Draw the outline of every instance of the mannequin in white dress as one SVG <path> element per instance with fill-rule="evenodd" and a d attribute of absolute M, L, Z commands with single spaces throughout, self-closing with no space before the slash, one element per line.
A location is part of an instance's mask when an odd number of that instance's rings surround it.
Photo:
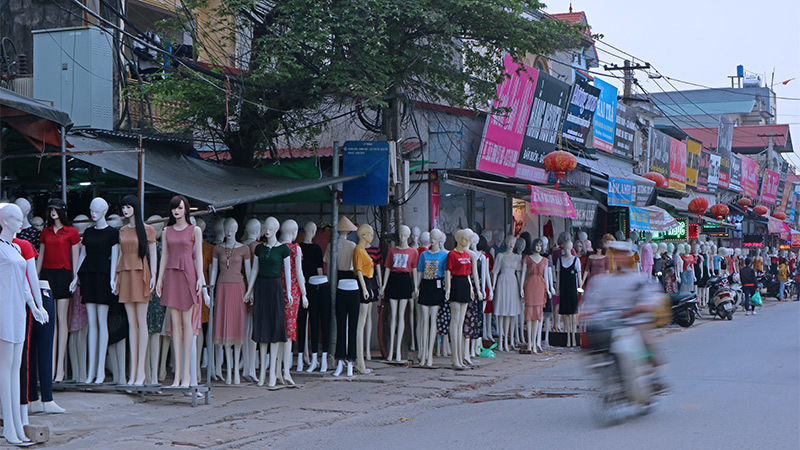
<path fill-rule="evenodd" d="M 513 347 L 513 342 L 510 337 L 512 318 L 520 314 L 520 296 L 521 286 L 520 282 L 521 256 L 513 252 L 517 239 L 513 236 L 508 236 L 505 241 L 506 250 L 496 255 L 493 272 L 492 285 L 495 289 L 494 300 L 494 313 L 498 320 L 499 343 L 498 351 L 511 351 Z"/>

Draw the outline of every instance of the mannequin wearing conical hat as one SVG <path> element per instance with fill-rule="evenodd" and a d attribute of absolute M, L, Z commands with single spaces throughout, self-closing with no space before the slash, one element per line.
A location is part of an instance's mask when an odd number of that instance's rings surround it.
<path fill-rule="evenodd" d="M 347 240 L 347 235 L 351 232 L 356 231 L 357 227 L 346 217 L 342 216 L 337 225 L 339 236 L 337 242 L 337 255 L 336 268 L 338 276 L 335 310 L 337 333 L 335 356 L 337 366 L 334 372 L 334 376 L 340 376 L 346 365 L 347 376 L 353 376 L 353 365 L 356 359 L 357 327 L 360 309 L 359 287 L 353 268 L 353 254 L 356 246 L 354 242 Z M 332 262 L 330 258 L 331 251 L 330 244 L 323 259 L 331 268 Z"/>

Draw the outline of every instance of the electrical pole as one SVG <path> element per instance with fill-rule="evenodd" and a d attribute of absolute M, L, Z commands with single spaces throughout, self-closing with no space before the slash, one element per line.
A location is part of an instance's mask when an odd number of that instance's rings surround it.
<path fill-rule="evenodd" d="M 382 133 L 385 137 L 387 141 L 393 141 L 397 144 L 399 139 L 400 123 L 400 111 L 401 99 L 397 87 L 390 89 L 388 101 L 388 107 L 383 110 L 382 125 Z M 403 192 L 403 179 L 406 175 L 403 173 L 402 154 L 400 147 L 395 145 L 395 154 L 396 178 L 394 181 L 394 205 L 393 209 L 394 219 L 394 230 L 397 231 L 403 222 L 403 207 L 402 203 L 405 192 Z M 382 234 L 385 236 L 390 233 L 389 226 L 389 209 L 387 206 L 382 214 Z"/>
<path fill-rule="evenodd" d="M 650 68 L 650 63 L 631 65 L 631 60 L 625 60 L 622 68 L 615 64 L 611 66 L 606 65 L 602 68 L 607 71 L 616 71 L 621 70 L 624 74 L 623 97 L 622 99 L 625 104 L 628 104 L 628 100 L 632 99 L 632 86 L 635 80 L 633 76 L 633 70 L 645 70 Z"/>

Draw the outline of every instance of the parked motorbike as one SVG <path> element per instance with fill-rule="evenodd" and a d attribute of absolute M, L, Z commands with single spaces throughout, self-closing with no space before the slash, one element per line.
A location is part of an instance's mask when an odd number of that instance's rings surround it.
<path fill-rule="evenodd" d="M 730 289 L 728 277 L 713 277 L 708 280 L 707 285 L 709 292 L 708 312 L 711 317 L 717 316 L 731 320 L 736 309 L 736 301 L 735 292 Z"/>
<path fill-rule="evenodd" d="M 700 313 L 699 306 L 697 299 L 697 295 L 693 292 L 685 292 L 679 293 L 669 294 L 672 305 L 673 321 L 683 328 L 688 327 L 692 325 L 697 317 L 702 317 Z"/>
<path fill-rule="evenodd" d="M 656 404 L 654 397 L 657 387 L 653 373 L 649 352 L 644 343 L 638 330 L 623 317 L 620 311 L 608 311 L 593 316 L 587 320 L 586 336 L 591 359 L 590 369 L 601 376 L 601 389 L 598 401 L 598 420 L 605 425 L 614 424 L 633 416 L 650 413 Z"/>

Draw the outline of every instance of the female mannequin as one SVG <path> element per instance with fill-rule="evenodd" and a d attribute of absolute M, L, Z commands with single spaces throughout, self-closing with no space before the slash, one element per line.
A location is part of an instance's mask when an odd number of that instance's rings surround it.
<path fill-rule="evenodd" d="M 356 367 L 362 374 L 371 372 L 366 368 L 364 358 L 364 343 L 365 327 L 368 311 L 372 303 L 378 301 L 378 285 L 375 276 L 373 261 L 367 253 L 366 248 L 372 240 L 375 235 L 371 226 L 367 224 L 363 224 L 358 227 L 357 233 L 359 241 L 353 253 L 353 267 L 362 295 L 358 320 L 356 340 L 357 350 Z"/>
<path fill-rule="evenodd" d="M 445 298 L 436 315 L 436 324 L 438 337 L 437 341 L 436 356 L 450 357 L 450 324 L 452 316 L 449 299 Z M 439 242 L 440 250 L 444 255 L 445 260 L 449 252 L 444 245 L 447 240 L 447 235 L 442 231 Z M 444 278 L 442 281 L 442 288 L 444 291 Z"/>
<path fill-rule="evenodd" d="M 306 281 L 302 269 L 302 251 L 298 244 L 293 243 L 298 233 L 298 224 L 293 220 L 289 219 L 283 223 L 281 227 L 280 242 L 290 248 L 290 263 L 291 271 L 290 284 L 284 280 L 284 290 L 291 295 L 291 301 L 284 305 L 285 326 L 287 338 L 281 349 L 283 360 L 283 379 L 290 385 L 295 384 L 290 375 L 292 351 L 292 342 L 297 340 L 297 322 L 299 306 L 308 307 L 308 303 L 306 291 Z M 298 359 L 302 361 L 302 348 L 299 352 Z"/>
<path fill-rule="evenodd" d="M 464 369 L 464 348 L 463 329 L 467 306 L 472 299 L 477 295 L 479 300 L 483 298 L 482 292 L 475 292 L 474 286 L 479 286 L 477 265 L 468 250 L 473 234 L 472 229 L 460 229 L 456 234 L 456 248 L 447 255 L 447 268 L 445 282 L 445 299 L 451 302 L 452 315 L 450 326 L 451 354 L 451 360 L 454 368 L 458 370 Z"/>
<path fill-rule="evenodd" d="M 414 288 L 418 283 L 413 277 L 417 275 L 413 271 L 417 266 L 419 254 L 415 248 L 409 247 L 408 241 L 411 230 L 403 224 L 398 231 L 398 242 L 397 246 L 390 248 L 387 255 L 385 272 L 380 292 L 382 296 L 388 297 L 391 310 L 390 333 L 390 342 L 388 356 L 388 361 L 402 361 L 401 349 L 405 326 L 405 312 L 410 301 L 413 305 L 412 299 Z"/>
<path fill-rule="evenodd" d="M 481 283 L 481 289 L 484 294 L 484 301 L 481 310 L 483 314 L 482 323 L 482 339 L 492 341 L 493 343 L 492 331 L 491 333 L 492 323 L 493 304 L 492 302 L 494 289 L 492 285 L 493 261 L 491 254 L 488 253 L 489 249 L 488 241 L 485 236 L 481 236 L 476 247 L 479 253 L 482 264 L 479 272 L 479 276 Z"/>
<path fill-rule="evenodd" d="M 72 294 L 69 304 L 67 316 L 68 338 L 68 348 L 67 353 L 71 370 L 71 381 L 83 383 L 88 378 L 87 371 L 88 327 L 88 316 L 86 307 L 81 301 L 80 282 Z M 74 218 L 74 226 L 78 231 L 81 238 L 85 231 L 92 223 L 88 216 L 81 214 Z M 44 326 L 55 325 L 51 323 Z M 48 353 L 52 353 L 52 348 Z M 52 379 L 52 369 L 50 378 Z"/>
<path fill-rule="evenodd" d="M 478 340 L 480 337 L 482 325 L 482 296 L 477 295 L 473 295 L 467 306 L 466 311 L 463 329 L 462 331 L 464 340 L 464 354 L 463 359 L 466 365 L 472 366 L 471 356 L 478 356 L 477 349 Z M 482 294 L 483 281 L 481 277 L 486 261 L 482 258 L 476 247 L 480 239 L 477 233 L 473 233 L 470 245 L 468 251 L 478 276 L 474 282 L 473 289 Z"/>
<path fill-rule="evenodd" d="M 610 272 L 609 259 L 604 253 L 603 244 L 599 240 L 595 246 L 595 253 L 589 256 L 587 260 L 587 263 L 581 283 L 582 286 L 586 286 L 591 277 L 600 274 L 607 274 Z"/>
<path fill-rule="evenodd" d="M 359 289 L 353 269 L 353 257 L 356 244 L 346 238 L 349 233 L 356 230 L 355 225 L 343 215 L 336 226 L 339 233 L 337 241 L 337 259 L 336 264 L 338 279 L 335 308 L 337 332 L 335 358 L 338 362 L 333 375 L 339 377 L 346 364 L 348 377 L 353 376 L 353 364 L 357 356 L 356 344 L 357 336 L 357 324 L 359 320 L 360 300 Z M 325 261 L 331 264 L 328 251 L 325 256 Z"/>
<path fill-rule="evenodd" d="M 567 347 L 576 345 L 576 341 L 575 337 L 576 329 L 575 315 L 578 308 L 578 294 L 577 289 L 581 287 L 581 281 L 579 275 L 581 271 L 580 262 L 571 252 L 573 245 L 569 233 L 563 232 L 559 235 L 557 242 L 561 249 L 561 257 L 555 261 L 558 277 L 558 283 L 557 290 L 560 300 L 559 309 L 564 322 L 565 330 L 567 334 Z"/>
<path fill-rule="evenodd" d="M 639 248 L 641 261 L 642 271 L 648 278 L 651 277 L 654 262 L 653 251 L 651 244 L 652 235 L 649 231 L 647 234 L 646 232 L 645 242 L 641 244 Z"/>
<path fill-rule="evenodd" d="M 678 276 L 678 269 L 676 260 L 681 258 L 676 258 L 674 253 L 675 247 L 673 243 L 668 243 L 666 246 L 666 251 L 662 257 L 664 261 L 663 274 L 665 293 L 669 294 L 672 293 L 676 293 L 679 291 Z"/>
<path fill-rule="evenodd" d="M 525 335 L 524 327 L 525 323 L 524 316 L 523 288 L 522 277 L 524 271 L 523 258 L 533 252 L 528 252 L 528 248 L 532 241 L 531 233 L 525 232 L 521 232 L 516 242 L 514 248 L 514 253 L 520 255 L 519 278 L 520 282 L 519 295 L 518 314 L 511 317 L 510 329 L 512 330 L 510 334 L 510 341 L 513 347 L 521 347 L 525 345 L 524 339 Z"/>
<path fill-rule="evenodd" d="M 155 385 L 159 384 L 159 378 L 163 378 L 160 373 L 159 366 L 159 362 L 161 355 L 162 340 L 161 335 L 165 318 L 165 314 L 166 308 L 160 304 L 160 297 L 157 293 L 153 292 L 147 307 L 147 328 L 149 337 L 147 347 L 147 355 L 145 361 L 145 371 L 148 384 Z M 161 238 L 164 225 L 164 220 L 161 216 L 153 215 L 148 218 L 146 222 L 154 228 L 156 243 L 156 258 L 153 265 L 159 265 L 162 243 Z M 162 369 L 165 375 L 166 368 Z"/>
<path fill-rule="evenodd" d="M 498 255 L 506 251 L 508 246 L 505 243 L 505 234 L 502 230 L 498 229 L 494 231 L 493 236 L 492 246 L 490 248 L 490 252 L 495 259 L 497 259 Z"/>
<path fill-rule="evenodd" d="M 195 332 L 199 326 L 199 307 L 203 283 L 202 260 L 202 233 L 199 227 L 191 225 L 188 220 L 189 201 L 179 194 L 171 199 L 169 207 L 171 213 L 162 237 L 162 255 L 156 291 L 161 299 L 161 304 L 167 307 L 172 328 L 175 372 L 173 387 L 189 387 L 191 380 L 192 350 Z"/>
<path fill-rule="evenodd" d="M 420 248 L 421 231 L 419 227 L 415 226 L 410 229 L 410 242 L 409 246 L 414 249 Z"/>
<path fill-rule="evenodd" d="M 81 283 L 81 302 L 86 305 L 89 321 L 89 364 L 87 384 L 93 383 L 102 384 L 105 377 L 105 361 L 108 343 L 108 312 L 111 305 L 118 302 L 113 293 L 116 289 L 115 281 L 110 274 L 115 274 L 119 257 L 119 232 L 108 225 L 105 217 L 108 210 L 108 203 L 103 198 L 94 198 L 90 204 L 90 214 L 95 226 L 87 229 L 84 233 L 80 248 L 79 260 L 77 265 Z M 78 282 L 77 275 L 70 284 L 70 290 L 74 292 Z"/>
<path fill-rule="evenodd" d="M 688 243 L 683 243 L 679 245 L 679 253 L 681 257 L 681 279 L 680 292 L 692 292 L 695 288 L 695 280 L 694 267 L 695 259 L 692 255 L 688 253 L 691 250 Z"/>
<path fill-rule="evenodd" d="M 5 204 L 0 209 L 0 273 L 3 273 L 3 282 L 0 286 L 0 302 L 3 312 L 0 330 L 0 401 L 4 420 L 3 435 L 10 444 L 18 445 L 31 440 L 24 434 L 20 403 L 20 369 L 26 324 L 25 303 L 38 323 L 44 323 L 48 317 L 37 305 L 26 274 L 28 264 L 22 254 L 21 246 L 12 242 L 15 234 L 22 229 L 23 219 L 22 212 L 16 204 Z"/>
<path fill-rule="evenodd" d="M 232 218 L 226 218 L 223 225 L 224 239 L 221 244 L 214 245 L 209 282 L 215 289 L 215 298 L 213 343 L 224 348 L 227 372 L 225 378 L 225 384 L 240 384 L 240 351 L 244 338 L 246 310 L 244 300 L 247 285 L 242 274 L 244 270 L 248 278 L 248 285 L 252 274 L 250 263 L 250 252 L 248 247 L 236 241 L 236 234 L 238 230 L 238 223 Z M 215 372 L 221 374 L 222 358 L 215 360 L 216 365 Z M 233 381 L 230 377 L 233 368 Z"/>
<path fill-rule="evenodd" d="M 429 231 L 425 231 L 421 233 L 419 241 L 419 247 L 417 247 L 418 253 L 422 254 L 421 253 L 428 250 L 431 245 L 431 237 Z"/>
<path fill-rule="evenodd" d="M 764 261 L 762 257 L 762 253 L 761 250 L 758 250 L 753 260 L 753 268 L 756 272 L 758 275 L 763 274 L 764 270 Z"/>
<path fill-rule="evenodd" d="M 417 286 L 414 293 L 420 307 L 419 322 L 418 327 L 421 337 L 420 346 L 420 365 L 431 367 L 433 362 L 433 348 L 436 337 L 437 327 L 436 323 L 438 310 L 444 302 L 444 290 L 443 279 L 445 274 L 447 253 L 441 250 L 441 242 L 443 233 L 439 230 L 435 229 L 430 232 L 431 236 L 431 245 L 429 249 L 421 254 L 416 268 L 417 272 L 414 278 Z"/>
<path fill-rule="evenodd" d="M 541 342 L 543 311 L 548 295 L 553 295 L 554 291 L 551 275 L 547 268 L 549 261 L 540 254 L 543 248 L 541 239 L 535 239 L 532 244 L 532 255 L 526 256 L 524 262 L 526 269 L 522 273 L 522 283 L 524 290 L 522 297 L 524 301 L 525 318 L 528 332 L 527 340 L 528 350 L 537 353 L 542 350 Z"/>
<path fill-rule="evenodd" d="M 499 343 L 498 350 L 503 351 L 511 351 L 514 345 L 509 336 L 511 319 L 520 313 L 520 293 L 522 289 L 519 276 L 521 269 L 521 255 L 513 252 L 517 239 L 513 236 L 507 236 L 505 243 L 506 250 L 496 255 L 492 284 L 496 289 L 493 302 L 494 313 L 499 319 L 498 327 L 499 331 Z"/>
<path fill-rule="evenodd" d="M 301 308 L 299 312 L 298 323 L 299 348 L 301 352 L 305 349 L 306 326 L 308 320 L 308 340 L 311 353 L 311 362 L 307 372 L 311 373 L 319 367 L 321 373 L 327 372 L 327 357 L 330 344 L 331 305 L 330 290 L 327 276 L 323 275 L 323 255 L 321 247 L 312 241 L 316 235 L 317 227 L 315 223 L 310 221 L 304 225 L 304 241 L 299 244 L 303 255 L 302 268 L 304 277 L 307 281 L 306 290 L 308 294 L 308 308 Z M 298 354 L 297 370 L 302 371 L 302 353 Z M 317 360 L 321 333 L 322 349 L 321 361 Z"/>
<path fill-rule="evenodd" d="M 700 270 L 700 277 L 697 282 L 699 294 L 699 303 L 701 307 L 706 306 L 708 294 L 707 282 L 711 275 L 712 262 L 713 258 L 710 251 L 710 245 L 704 244 L 700 244 L 700 254 L 702 257 L 701 263 L 699 264 Z"/>
<path fill-rule="evenodd" d="M 128 219 L 128 224 L 119 230 L 120 255 L 115 276 L 119 301 L 125 305 L 129 326 L 129 335 L 131 374 L 128 384 L 141 385 L 145 383 L 145 363 L 148 338 L 147 316 L 148 304 L 152 297 L 152 292 L 155 288 L 157 261 L 156 234 L 153 226 L 144 224 L 139 210 L 140 200 L 134 196 L 125 196 L 121 202 L 123 216 Z"/>
<path fill-rule="evenodd" d="M 76 276 L 77 271 L 80 237 L 77 230 L 71 226 L 66 213 L 66 205 L 61 199 L 52 199 L 48 202 L 47 213 L 47 225 L 42 231 L 40 239 L 40 256 L 37 260 L 37 268 L 41 280 L 48 281 L 56 302 L 57 313 L 56 322 L 57 346 L 56 353 L 56 369 L 55 382 L 63 381 L 64 373 L 65 354 L 67 345 L 68 329 L 67 320 L 69 301 L 71 296 L 70 285 L 72 279 Z"/>
<path fill-rule="evenodd" d="M 290 292 L 284 290 L 283 286 L 291 286 L 291 250 L 287 246 L 278 243 L 277 234 L 280 223 L 273 217 L 268 217 L 264 223 L 265 242 L 258 244 L 255 249 L 250 277 L 245 299 L 253 304 L 253 340 L 259 344 L 259 355 L 261 363 L 258 385 L 264 386 L 267 366 L 266 359 L 267 350 L 269 347 L 269 387 L 275 387 L 277 380 L 277 359 L 280 349 L 287 340 L 285 314 L 285 304 L 292 305 L 293 299 Z"/>
<path fill-rule="evenodd" d="M 256 373 L 257 361 L 258 358 L 256 349 L 257 345 L 251 338 L 253 329 L 252 304 L 245 304 L 246 312 L 244 334 L 243 338 L 242 353 L 243 377 L 247 380 L 255 382 L 258 378 Z M 262 235 L 262 222 L 255 218 L 251 218 L 246 225 L 246 239 L 242 242 L 250 249 L 250 260 L 253 261 L 255 247 L 258 245 L 258 241 Z"/>

